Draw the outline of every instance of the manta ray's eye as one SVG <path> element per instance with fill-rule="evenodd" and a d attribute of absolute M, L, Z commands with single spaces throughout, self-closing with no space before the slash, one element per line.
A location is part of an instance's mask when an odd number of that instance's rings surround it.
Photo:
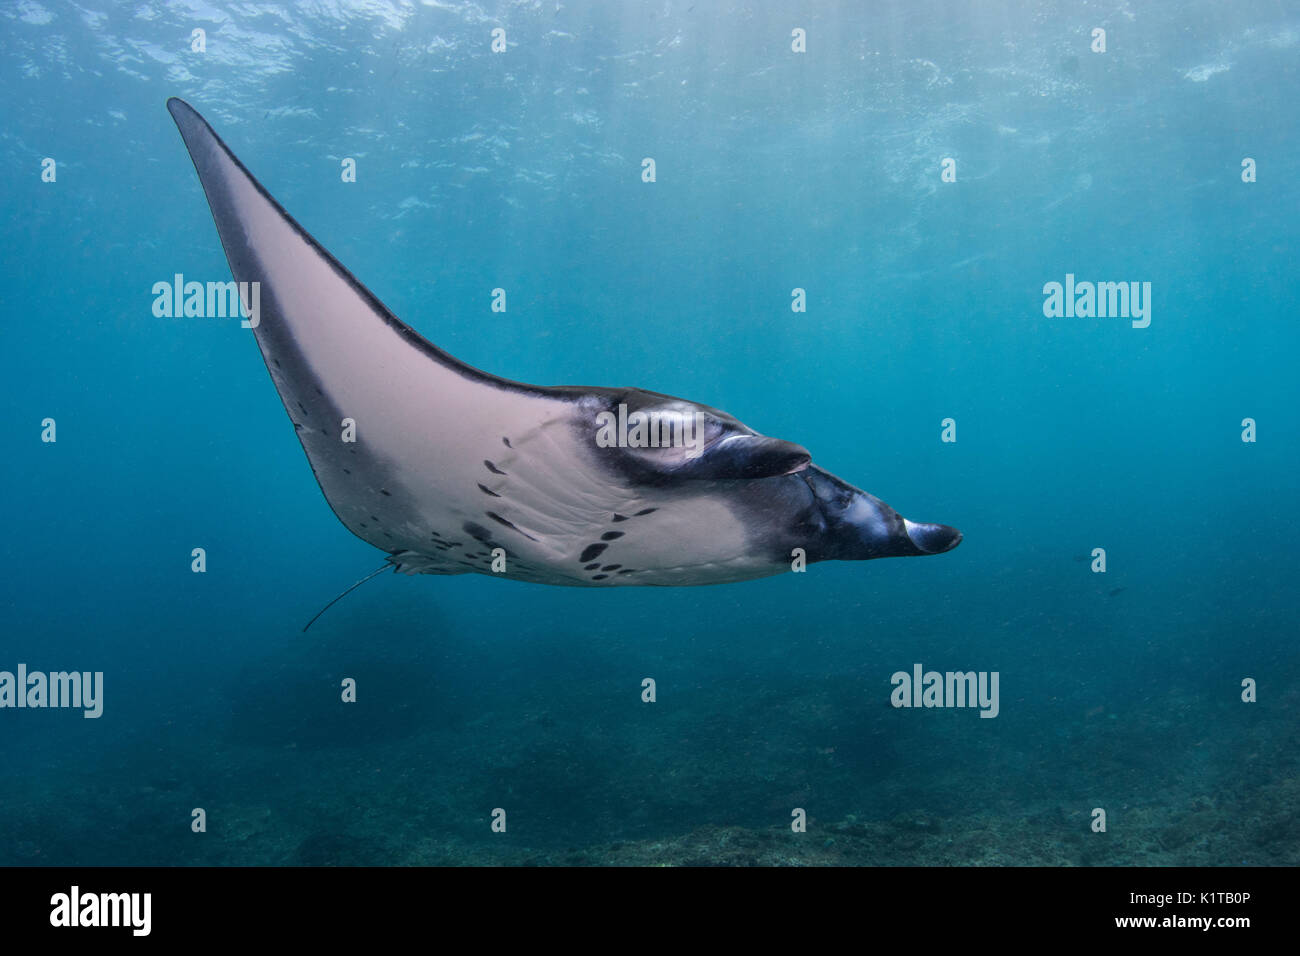
<path fill-rule="evenodd" d="M 708 444 L 733 432 L 730 428 L 714 416 L 702 414 L 699 419 L 704 442 Z"/>

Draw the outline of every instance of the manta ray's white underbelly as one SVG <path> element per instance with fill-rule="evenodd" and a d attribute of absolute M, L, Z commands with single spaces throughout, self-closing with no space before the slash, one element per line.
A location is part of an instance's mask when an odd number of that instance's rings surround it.
<path fill-rule="evenodd" d="M 349 475 L 318 468 L 321 485 L 340 519 L 363 539 L 393 554 L 399 570 L 408 573 L 452 574 L 474 572 L 539 583 L 590 586 L 706 584 L 745 579 L 779 572 L 783 568 L 749 553 L 750 533 L 722 498 L 678 489 L 635 489 L 617 481 L 600 468 L 574 432 L 568 405 L 501 393 L 484 386 L 485 395 L 448 415 L 425 412 L 418 424 L 390 411 L 376 439 L 385 447 L 402 447 L 401 455 L 379 456 L 367 464 L 364 448 Z M 418 427 L 442 436 L 436 447 L 413 438 Z"/>
<path fill-rule="evenodd" d="M 360 538 L 390 554 L 402 572 L 442 574 L 477 572 L 539 583 L 591 586 L 705 584 L 748 579 L 780 572 L 785 568 L 750 552 L 750 532 L 722 498 L 688 488 L 634 488 L 599 467 L 587 436 L 575 430 L 573 404 L 466 378 L 454 370 L 432 367 L 412 348 L 387 350 L 383 367 L 365 368 L 345 338 L 300 342 L 301 362 L 330 387 L 319 391 L 301 376 L 273 374 L 323 492 L 339 519 Z M 409 374 L 404 364 L 422 362 L 421 375 Z M 345 436 L 338 425 L 352 422 L 353 434 Z M 405 382 L 399 391 L 386 383 Z"/>

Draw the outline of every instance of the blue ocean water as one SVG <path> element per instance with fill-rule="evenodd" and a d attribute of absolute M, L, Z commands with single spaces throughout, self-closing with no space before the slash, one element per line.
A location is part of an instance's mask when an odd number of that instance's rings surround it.
<path fill-rule="evenodd" d="M 18 2 L 0 11 L 5 471 L 0 670 L 103 672 L 103 713 L 0 706 L 0 864 L 472 863 L 1293 864 L 1300 862 L 1297 659 L 1296 223 L 1299 8 L 1274 2 L 1013 3 L 379 2 L 297 5 Z M 496 375 L 539 384 L 637 385 L 727 410 L 761 433 L 800 442 L 822 466 L 916 519 L 955 525 L 966 537 L 955 552 L 923 559 L 816 563 L 804 573 L 705 588 L 558 589 L 484 577 L 377 577 L 301 632 L 319 607 L 383 559 L 331 515 L 248 332 L 232 319 L 156 318 L 152 286 L 175 275 L 223 281 L 230 274 L 194 169 L 163 102 L 187 99 L 290 213 L 399 316 L 447 352 Z M 914 668 L 999 673 L 1000 710 L 891 707 L 891 676 Z M 1149 326 L 1118 317 L 1044 316 L 1044 285 L 1077 281 L 1150 283 Z M 492 289 L 507 289 L 508 311 L 492 312 Z"/>

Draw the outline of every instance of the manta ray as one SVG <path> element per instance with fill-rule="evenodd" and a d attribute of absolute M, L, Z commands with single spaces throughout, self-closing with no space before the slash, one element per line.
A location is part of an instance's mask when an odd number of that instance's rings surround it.
<path fill-rule="evenodd" d="M 387 555 L 379 571 L 447 575 L 476 572 L 541 584 L 590 587 L 706 585 L 772 576 L 806 563 L 936 554 L 956 548 L 963 536 L 951 526 L 908 521 L 887 504 L 816 466 L 804 446 L 759 434 L 719 409 L 638 388 L 532 386 L 478 371 L 435 346 L 398 318 L 285 211 L 190 105 L 173 97 L 167 104 L 195 166 L 235 281 L 261 290 L 255 340 L 325 499 L 346 529 Z"/>

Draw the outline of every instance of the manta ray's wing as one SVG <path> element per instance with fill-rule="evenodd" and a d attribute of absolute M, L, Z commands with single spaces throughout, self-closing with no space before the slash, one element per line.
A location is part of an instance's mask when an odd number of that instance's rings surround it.
<path fill-rule="evenodd" d="M 451 573 L 485 569 L 495 536 L 515 552 L 546 561 L 551 543 L 514 525 L 506 515 L 493 510 L 487 486 L 528 443 L 563 423 L 569 404 L 559 393 L 503 380 L 469 367 L 432 345 L 393 314 L 283 210 L 191 106 L 174 97 L 167 104 L 195 164 L 235 281 L 260 284 L 260 315 L 254 331 L 259 349 L 325 496 L 342 523 L 364 540 L 392 554 L 418 553 L 418 571 Z"/>

